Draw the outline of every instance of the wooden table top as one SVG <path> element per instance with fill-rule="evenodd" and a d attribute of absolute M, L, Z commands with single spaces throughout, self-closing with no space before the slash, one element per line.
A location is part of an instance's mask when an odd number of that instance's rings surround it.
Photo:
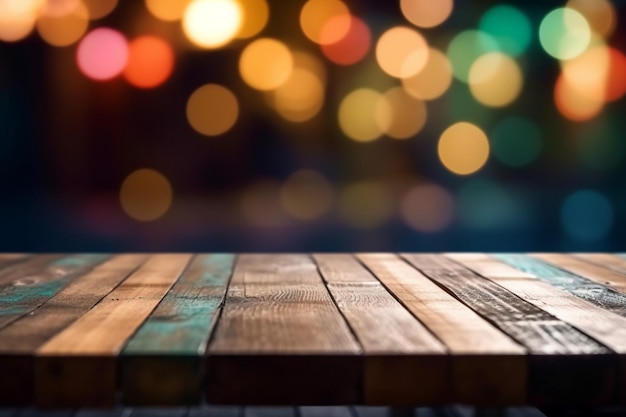
<path fill-rule="evenodd" d="M 35 404 L 41 407 L 109 407 L 117 405 L 177 405 L 201 403 L 251 405 L 319 405 L 352 404 L 405 406 L 459 403 L 474 405 L 587 405 L 626 404 L 626 256 L 610 254 L 250 254 L 177 254 L 0 254 L 0 406 Z"/>

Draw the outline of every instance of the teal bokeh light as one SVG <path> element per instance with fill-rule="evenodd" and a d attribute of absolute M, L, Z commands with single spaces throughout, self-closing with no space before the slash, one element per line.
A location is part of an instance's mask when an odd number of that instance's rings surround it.
<path fill-rule="evenodd" d="M 536 124 L 525 118 L 518 116 L 511 116 L 502 120 L 491 131 L 492 151 L 496 159 L 506 166 L 513 167 L 521 167 L 529 165 L 536 160 L 540 153 L 542 148 L 542 137 L 541 132 Z"/>
<path fill-rule="evenodd" d="M 480 30 L 494 37 L 498 43 L 502 52 L 512 56 L 518 56 L 528 49 L 532 35 L 532 29 L 530 20 L 524 13 L 517 8 L 509 5 L 497 5 L 488 10 L 482 17 L 479 24 Z"/>
<path fill-rule="evenodd" d="M 579 190 L 568 196 L 563 204 L 561 212 L 561 222 L 563 229 L 568 237 L 580 241 L 592 242 L 601 240 L 607 237 L 613 225 L 614 219 L 614 209 L 607 197 L 600 193 L 592 190 Z"/>
<path fill-rule="evenodd" d="M 486 53 L 499 51 L 500 47 L 496 39 L 489 34 L 479 30 L 465 30 L 456 35 L 449 44 L 447 50 L 447 56 L 451 63 L 454 76 L 459 80 L 467 83 L 471 66 L 477 58 Z"/>
<path fill-rule="evenodd" d="M 511 229 L 525 224 L 527 217 L 526 203 L 520 197 L 509 189 L 491 180 L 485 179 L 476 179 L 469 182 L 462 187 L 458 195 L 458 214 L 461 224 L 468 229 L 485 230 Z"/>

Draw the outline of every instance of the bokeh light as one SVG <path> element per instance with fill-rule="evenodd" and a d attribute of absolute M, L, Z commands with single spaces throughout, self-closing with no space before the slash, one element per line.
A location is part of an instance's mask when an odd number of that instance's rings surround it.
<path fill-rule="evenodd" d="M 471 67 L 475 60 L 486 53 L 499 51 L 498 43 L 495 38 L 485 32 L 474 30 L 466 30 L 457 34 L 448 45 L 447 56 L 451 63 L 454 76 L 461 81 L 468 82 L 469 72 Z"/>
<path fill-rule="evenodd" d="M 498 230 L 511 230 L 528 224 L 528 208 L 524 200 L 513 190 L 491 180 L 485 179 L 474 179 L 467 182 L 461 189 L 457 198 L 459 222 L 465 227 L 471 230 L 489 231 Z"/>
<path fill-rule="evenodd" d="M 428 59 L 424 68 L 416 74 L 410 77 L 401 79 L 403 86 L 407 92 L 414 97 L 423 100 L 432 100 L 437 98 L 444 94 L 450 86 L 452 81 L 452 69 L 449 61 L 445 54 L 436 49 L 432 48 L 429 51 Z"/>
<path fill-rule="evenodd" d="M 279 87 L 274 92 L 274 103 L 277 110 L 280 115 L 287 120 L 294 122 L 303 122 L 309 120 L 319 113 L 323 105 L 324 99 L 324 85 L 318 76 L 313 72 L 304 68 L 295 68 L 286 82 Z"/>
<path fill-rule="evenodd" d="M 284 183 L 281 192 L 281 200 L 284 208 L 287 213 L 294 218 L 300 220 L 312 220 L 320 217 L 328 211 L 332 204 L 334 196 L 332 187 L 329 181 L 319 173 L 311 170 L 300 170 L 291 175 Z"/>
<path fill-rule="evenodd" d="M 468 175 L 474 173 L 482 168 L 487 161 L 489 156 L 490 148 L 488 139 L 485 133 L 477 126 L 467 122 L 460 122 L 451 126 L 444 131 L 441 136 L 438 143 L 438 155 L 443 165 L 450 171 L 459 175 Z"/>
<path fill-rule="evenodd" d="M 82 0 L 88 11 L 89 19 L 94 20 L 100 19 L 105 17 L 111 13 L 116 7 L 118 3 L 118 0 Z M 171 2 L 174 2 L 174 0 L 167 0 Z"/>
<path fill-rule="evenodd" d="M 82 73 L 89 78 L 99 81 L 109 80 L 121 74 L 125 67 L 128 59 L 128 43 L 125 37 L 118 31 L 110 28 L 103 27 L 92 30 L 81 41 L 77 49 L 77 63 Z"/>
<path fill-rule="evenodd" d="M 594 190 L 579 190 L 569 195 L 563 203 L 561 211 L 561 223 L 566 235 L 573 239 L 581 241 L 597 241 L 605 238 L 611 230 L 614 220 L 614 209 L 612 204 L 606 196 Z"/>
<path fill-rule="evenodd" d="M 539 28 L 539 39 L 544 50 L 550 55 L 558 59 L 565 60 L 574 58 L 584 52 L 591 40 L 591 30 L 589 24 L 582 14 L 571 8 L 558 8 L 553 10 L 544 17 Z"/>
<path fill-rule="evenodd" d="M 242 22 L 242 9 L 238 2 L 234 0 L 193 0 L 186 8 L 183 17 L 183 29 L 188 39 L 194 44 L 200 47 L 210 49 L 222 47 L 231 41 L 236 36 L 240 29 Z"/>
<path fill-rule="evenodd" d="M 300 23 L 303 33 L 312 41 L 319 44 L 326 43 L 334 43 L 339 41 L 347 34 L 350 29 L 350 19 L 338 19 L 329 29 L 328 24 L 335 18 L 345 16 L 349 16 L 350 12 L 346 4 L 339 0 L 308 0 L 302 7 L 300 15 Z"/>
<path fill-rule="evenodd" d="M 81 0 L 41 0 L 40 3 L 41 7 L 39 11 L 41 15 L 46 16 L 50 16 L 57 17 L 65 15 L 71 12 L 76 9 Z"/>
<path fill-rule="evenodd" d="M 561 114 L 566 118 L 573 121 L 579 122 L 591 120 L 600 114 L 604 107 L 604 97 L 600 95 L 596 96 L 592 96 L 582 92 L 574 86 L 577 84 L 568 82 L 562 73 L 558 78 L 554 90 L 554 99 L 556 107 Z"/>
<path fill-rule="evenodd" d="M 249 38 L 255 36 L 263 30 L 267 24 L 269 17 L 269 6 L 266 0 L 238 0 L 239 3 L 242 9 L 242 22 L 239 30 L 236 36 L 238 38 Z"/>
<path fill-rule="evenodd" d="M 243 190 L 240 200 L 240 211 L 243 218 L 249 223 L 258 227 L 273 227 L 281 225 L 285 222 L 285 214 L 281 202 L 281 185 L 278 181 L 271 179 L 261 179 L 254 182 Z"/>
<path fill-rule="evenodd" d="M 379 124 L 384 134 L 396 139 L 406 139 L 412 137 L 422 130 L 426 122 L 427 116 L 427 109 L 425 103 L 421 100 L 417 99 L 410 95 L 401 87 L 394 87 L 383 94 L 382 98 L 378 104 L 379 112 L 377 113 Z"/>
<path fill-rule="evenodd" d="M 537 125 L 528 119 L 520 116 L 509 116 L 497 123 L 491 131 L 491 147 L 494 157 L 503 164 L 510 167 L 521 167 L 529 165 L 536 160 L 540 153 L 542 148 L 542 138 L 541 131 Z"/>
<path fill-rule="evenodd" d="M 518 97 L 522 89 L 522 72 L 517 63 L 511 58 L 499 52 L 494 52 L 481 55 L 472 65 L 470 69 L 468 81 L 470 90 L 477 101 L 487 106 L 494 107 L 500 107 L 508 105 Z"/>
<path fill-rule="evenodd" d="M 61 47 L 70 45 L 75 43 L 86 33 L 88 26 L 89 16 L 87 8 L 81 3 L 77 3 L 74 9 L 65 14 L 59 15 L 42 15 L 37 21 L 37 30 L 39 34 L 48 44 Z"/>
<path fill-rule="evenodd" d="M 401 213 L 402 217 L 407 224 L 414 229 L 420 232 L 430 233 L 439 232 L 450 225 L 454 216 L 454 200 L 451 194 L 447 190 L 440 186 L 433 184 L 422 184 L 414 187 L 406 193 L 401 203 Z"/>
<path fill-rule="evenodd" d="M 623 139 L 621 131 L 616 126 L 615 121 L 599 119 L 589 122 L 584 125 L 579 127 L 576 132 L 576 139 L 578 155 L 580 161 L 585 168 L 591 169 L 597 171 L 608 171 L 621 167 L 626 156 L 626 144 Z"/>
<path fill-rule="evenodd" d="M 352 65 L 362 60 L 367 54 L 371 45 L 371 36 L 370 29 L 364 21 L 356 17 L 347 15 L 341 15 L 330 20 L 322 32 L 323 36 L 329 30 L 335 32 L 334 26 L 338 24 L 343 25 L 344 19 L 349 19 L 349 30 L 342 38 L 333 43 L 322 43 L 321 47 L 323 53 L 331 62 L 341 65 Z"/>
<path fill-rule="evenodd" d="M 159 172 L 152 169 L 143 168 L 131 173 L 123 182 L 120 189 L 120 202 L 123 209 L 127 215 L 136 220 L 141 221 L 153 221 L 159 219 L 167 213 L 172 203 L 172 198 L 173 192 L 169 180 Z"/>
<path fill-rule="evenodd" d="M 344 134 L 355 141 L 364 142 L 372 141 L 380 137 L 383 133 L 383 126 L 389 123 L 388 119 L 391 113 L 391 109 L 380 93 L 374 90 L 365 88 L 361 88 L 353 91 L 343 98 L 340 104 L 338 116 L 339 125 Z"/>
<path fill-rule="evenodd" d="M 593 32 L 605 38 L 609 38 L 613 33 L 617 24 L 617 14 L 614 5 L 608 0 L 569 0 L 566 5 L 566 6 L 579 12 L 586 18 Z"/>
<path fill-rule="evenodd" d="M 426 39 L 419 33 L 411 28 L 400 26 L 396 26 L 384 32 L 380 37 L 376 46 L 376 58 L 379 65 L 385 73 L 397 78 L 406 78 L 414 75 L 424 68 L 429 56 L 429 48 Z"/>
<path fill-rule="evenodd" d="M 394 207 L 391 197 L 387 188 L 381 182 L 372 180 L 368 181 L 361 181 L 350 184 L 343 188 L 339 196 L 339 213 L 344 222 L 352 227 L 360 229 L 369 229 L 379 227 L 391 217 Z"/>
<path fill-rule="evenodd" d="M 287 80 L 293 71 L 294 63 L 293 55 L 289 48 L 282 42 L 278 40 L 270 38 L 260 38 L 247 45 L 241 54 L 239 61 L 239 71 L 242 78 L 249 86 L 258 90 L 266 91 L 276 89 Z"/>
<path fill-rule="evenodd" d="M 174 21 L 182 19 L 183 16 L 187 7 L 192 0 L 145 0 L 146 7 L 151 14 L 160 20 L 169 21 Z M 100 0 L 91 0 L 94 1 L 102 1 Z"/>
<path fill-rule="evenodd" d="M 173 71 L 174 61 L 174 54 L 170 45 L 163 39 L 153 36 L 140 36 L 129 43 L 129 55 L 128 62 L 124 70 L 124 75 L 127 81 L 135 87 L 144 88 L 153 88 L 158 86 L 167 80 Z"/>
<path fill-rule="evenodd" d="M 192 93 L 187 102 L 186 111 L 187 120 L 194 130 L 201 134 L 208 136 L 215 136 L 223 134 L 232 128 L 238 119 L 239 111 L 239 105 L 236 96 L 227 88 L 217 84 L 206 84 L 197 89 Z"/>
<path fill-rule="evenodd" d="M 429 0 L 400 0 L 400 8 L 405 18 L 412 23 L 417 26 L 425 28 L 429 28 L 437 26 L 444 22 L 451 15 L 454 5 L 452 0 L 439 0 L 435 1 Z"/>
<path fill-rule="evenodd" d="M 492 36 L 496 39 L 502 52 L 512 56 L 517 56 L 525 52 L 530 43 L 532 35 L 532 30 L 530 20 L 522 11 L 515 7 L 510 5 L 496 5 L 488 10 L 482 17 L 479 24 L 480 30 Z"/>
<path fill-rule="evenodd" d="M 40 0 L 0 0 L 0 40 L 7 42 L 13 42 L 21 40 L 30 34 L 34 28 L 40 5 Z"/>

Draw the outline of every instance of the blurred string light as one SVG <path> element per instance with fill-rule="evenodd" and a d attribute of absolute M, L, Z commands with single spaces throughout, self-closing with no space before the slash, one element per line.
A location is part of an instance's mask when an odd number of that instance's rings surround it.
<path fill-rule="evenodd" d="M 319 113 L 323 106 L 324 100 L 324 86 L 319 76 L 311 70 L 304 68 L 294 68 L 286 82 L 273 91 L 274 104 L 277 111 L 284 119 L 294 122 L 303 122 L 309 120 Z"/>
<path fill-rule="evenodd" d="M 492 52 L 483 55 L 476 59 L 470 68 L 468 82 L 471 92 L 478 102 L 491 107 L 500 107 L 508 105 L 518 97 L 522 89 L 522 72 L 518 65 L 513 59 L 506 55 L 498 52 Z"/>
<path fill-rule="evenodd" d="M 539 32 L 539 40 L 544 50 L 550 55 L 558 59 L 565 60 L 575 58 L 585 51 L 591 40 L 592 34 L 590 26 L 584 16 L 579 12 L 571 8 L 566 7 L 554 9 L 544 17 L 540 25 Z"/>
<path fill-rule="evenodd" d="M 157 87 L 167 80 L 173 71 L 174 61 L 174 54 L 172 48 L 165 40 L 154 36 L 140 36 L 129 43 L 129 56 L 128 61 L 123 73 L 127 81 L 135 87 L 147 89 Z"/>
<path fill-rule="evenodd" d="M 378 181 L 371 180 L 367 181 L 361 181 L 352 183 L 342 188 L 340 192 L 338 206 L 339 214 L 346 224 L 357 229 L 372 229 L 380 226 L 392 216 L 394 207 L 388 188 L 382 183 Z"/>
<path fill-rule="evenodd" d="M 241 28 L 243 16 L 242 10 L 240 4 L 235 0 L 195 0 L 187 5 L 183 17 L 183 30 L 188 39 L 194 44 L 202 48 L 212 49 L 221 47 L 225 45 L 235 38 Z"/>
<path fill-rule="evenodd" d="M 293 70 L 294 64 L 294 59 L 291 50 L 281 41 L 271 38 L 262 38 L 254 41 L 246 46 L 240 55 L 239 64 L 239 72 L 244 81 L 251 87 L 258 90 L 267 91 L 275 89 L 287 81 Z"/>
<path fill-rule="evenodd" d="M 42 14 L 37 20 L 36 26 L 39 34 L 44 41 L 51 45 L 61 47 L 70 45 L 79 41 L 87 31 L 89 19 L 89 13 L 87 7 L 82 3 L 76 2 L 73 8 L 68 10 L 62 14 Z"/>
<path fill-rule="evenodd" d="M 400 78 L 407 78 L 416 74 L 424 68 L 427 62 L 429 55 L 429 48 L 426 39 L 417 31 L 407 27 L 400 26 L 396 26 L 389 29 L 382 34 L 379 39 L 376 46 L 376 58 L 379 65 L 384 72 L 393 77 Z"/>
<path fill-rule="evenodd" d="M 499 48 L 502 52 L 515 57 L 520 55 L 526 51 L 530 43 L 532 35 L 532 30 L 530 20 L 524 13 L 514 6 L 508 5 L 498 5 L 491 8 L 484 14 L 480 20 L 479 27 L 481 31 L 490 35 L 497 41 Z"/>
<path fill-rule="evenodd" d="M 612 35 L 617 25 L 617 14 L 614 5 L 608 0 L 569 0 L 566 5 L 566 7 L 576 10 L 584 16 L 595 34 L 607 39 Z"/>
<path fill-rule="evenodd" d="M 15 42 L 24 38 L 30 34 L 35 27 L 35 23 L 41 7 L 41 0 L 0 0 L 0 40 L 7 42 Z"/>
<path fill-rule="evenodd" d="M 490 150 L 489 142 L 485 133 L 477 126 L 467 122 L 460 122 L 451 126 L 444 131 L 441 136 L 438 143 L 438 155 L 443 165 L 450 171 L 458 175 L 468 175 L 474 173 L 482 168 L 487 161 Z"/>
<path fill-rule="evenodd" d="M 317 172 L 310 170 L 300 170 L 291 175 L 283 184 L 281 190 L 281 202 L 286 212 L 295 219 L 306 221 L 313 220 L 325 214 L 330 208 L 333 202 L 334 194 L 332 186 L 326 178 Z"/>
<path fill-rule="evenodd" d="M 309 0 L 304 3 L 300 13 L 300 25 L 303 32 L 308 39 L 318 44 L 331 44 L 339 41 L 349 33 L 351 21 L 349 9 L 345 3 L 339 0 Z M 332 25 L 328 24 L 333 21 Z"/>
<path fill-rule="evenodd" d="M 353 91 L 344 97 L 339 106 L 338 119 L 339 126 L 345 135 L 351 139 L 360 142 L 370 142 L 382 136 L 385 126 L 381 126 L 381 120 L 383 125 L 388 123 L 392 111 L 387 101 L 382 99 L 382 94 L 372 89 L 366 88 L 361 88 Z"/>
<path fill-rule="evenodd" d="M 420 232 L 432 233 L 441 231 L 449 226 L 453 220 L 455 203 L 451 194 L 443 187 L 433 184 L 426 183 L 418 185 L 410 189 L 404 196 L 401 203 L 400 209 L 402 217 L 407 224 L 414 229 Z"/>
<path fill-rule="evenodd" d="M 270 10 L 269 11 L 269 6 L 266 0 L 238 0 L 242 13 L 242 21 L 239 30 L 236 35 L 237 38 L 250 38 L 256 35 L 262 31 L 268 23 Z"/>
<path fill-rule="evenodd" d="M 499 48 L 498 43 L 495 38 L 487 33 L 477 30 L 466 30 L 455 35 L 449 44 L 446 52 L 452 66 L 454 77 L 463 82 L 468 82 L 470 69 L 475 60 L 484 54 L 491 52 L 498 52 Z"/>
<path fill-rule="evenodd" d="M 435 1 L 429 0 L 400 0 L 400 6 L 402 13 L 407 20 L 418 27 L 427 28 L 431 28 L 441 24 L 451 15 L 454 5 L 452 0 L 439 0 Z"/>
<path fill-rule="evenodd" d="M 186 110 L 187 119 L 192 128 L 199 133 L 208 136 L 217 136 L 225 133 L 233 127 L 238 119 L 239 111 L 239 105 L 236 97 L 230 90 L 223 86 L 216 84 L 206 84 L 195 90 L 188 99 Z"/>
<path fill-rule="evenodd" d="M 427 117 L 427 110 L 424 102 L 410 95 L 401 87 L 393 87 L 383 94 L 378 104 L 377 120 L 384 134 L 396 139 L 407 139 L 414 136 L 424 127 Z"/>
<path fill-rule="evenodd" d="M 491 149 L 495 158 L 504 165 L 515 168 L 527 166 L 535 161 L 541 152 L 542 146 L 542 138 L 541 131 L 537 125 L 528 119 L 520 116 L 509 116 L 498 122 L 493 128 L 491 132 Z"/>
<path fill-rule="evenodd" d="M 432 100 L 437 98 L 444 94 L 450 86 L 452 81 L 452 69 L 449 61 L 445 54 L 435 48 L 430 48 L 427 61 L 423 69 L 410 77 L 401 79 L 404 88 L 408 94 L 418 99 L 425 100 Z"/>
<path fill-rule="evenodd" d="M 121 74 L 125 67 L 128 59 L 128 43 L 125 37 L 118 31 L 114 29 L 104 27 L 100 27 L 89 32 L 81 41 L 78 46 L 76 56 L 78 67 L 85 76 L 97 81 L 103 81 L 111 79 Z"/>
<path fill-rule="evenodd" d="M 362 60 L 368 54 L 371 44 L 371 33 L 367 24 L 362 20 L 356 17 L 347 15 L 341 15 L 333 18 L 325 25 L 322 34 L 323 39 L 328 31 L 336 33 L 335 26 L 339 25 L 343 26 L 346 19 L 348 20 L 349 28 L 345 35 L 335 42 L 328 42 L 322 43 L 321 48 L 322 52 L 327 59 L 332 62 L 339 65 L 352 65 Z"/>
<path fill-rule="evenodd" d="M 165 215 L 171 206 L 173 193 L 172 188 L 167 178 L 156 170 L 144 168 L 131 173 L 123 182 L 120 189 L 120 202 L 123 209 L 131 218 L 140 221 L 154 221 Z"/>
<path fill-rule="evenodd" d="M 604 195 L 594 190 L 589 190 L 585 189 L 576 191 L 568 196 L 563 203 L 561 210 L 561 224 L 566 235 L 571 238 L 580 241 L 592 242 L 601 240 L 607 237 L 610 232 L 614 222 L 615 215 L 613 206 L 609 199 Z"/>
<path fill-rule="evenodd" d="M 82 0 L 88 11 L 89 19 L 94 20 L 100 19 L 105 17 L 111 13 L 116 7 L 118 3 L 118 0 Z M 174 0 L 167 0 L 171 2 Z"/>
<path fill-rule="evenodd" d="M 79 5 L 81 0 L 42 0 L 41 4 L 40 13 L 42 15 L 56 17 L 65 15 L 69 13 L 75 9 Z"/>
<path fill-rule="evenodd" d="M 183 16 L 187 7 L 192 0 L 145 0 L 146 7 L 151 14 L 160 20 L 169 21 L 175 21 L 180 20 Z M 92 0 L 96 2 L 101 0 Z"/>
<path fill-rule="evenodd" d="M 457 197 L 459 221 L 465 228 L 479 230 L 491 230 L 515 228 L 526 223 L 527 217 L 527 208 L 523 199 L 513 191 L 491 180 L 485 179 L 473 179 L 464 184 L 460 190 Z"/>
<path fill-rule="evenodd" d="M 272 179 L 261 179 L 254 182 L 244 189 L 241 195 L 239 208 L 242 216 L 249 224 L 260 227 L 273 227 L 281 225 L 285 222 L 285 213 L 281 203 L 281 183 Z"/>

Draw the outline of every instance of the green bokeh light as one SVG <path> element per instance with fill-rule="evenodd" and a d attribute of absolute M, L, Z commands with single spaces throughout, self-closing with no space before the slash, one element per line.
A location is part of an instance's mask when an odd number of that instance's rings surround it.
<path fill-rule="evenodd" d="M 476 30 L 466 30 L 456 35 L 452 40 L 448 46 L 447 55 L 451 63 L 454 76 L 458 79 L 467 83 L 468 80 L 470 67 L 477 58 L 486 53 L 500 50 L 498 43 L 494 37 L 482 31 Z"/>
<path fill-rule="evenodd" d="M 532 122 L 522 117 L 516 116 L 512 116 L 500 121 L 491 131 L 492 151 L 496 159 L 505 165 L 512 167 L 522 167 L 528 165 L 536 160 L 540 153 L 542 148 L 542 139 L 540 129 Z"/>
<path fill-rule="evenodd" d="M 502 51 L 503 52 L 512 56 L 518 56 L 524 52 L 530 44 L 532 31 L 531 24 L 527 16 L 517 8 L 507 5 L 498 5 L 488 10 L 480 20 L 479 27 L 482 31 L 494 37 L 497 41 Z"/>
<path fill-rule="evenodd" d="M 575 58 L 585 51 L 591 40 L 591 30 L 589 24 L 582 14 L 571 8 L 558 8 L 553 10 L 545 16 L 540 25 L 539 32 L 539 37 L 541 45 L 548 54 L 558 59 L 565 60 Z"/>

